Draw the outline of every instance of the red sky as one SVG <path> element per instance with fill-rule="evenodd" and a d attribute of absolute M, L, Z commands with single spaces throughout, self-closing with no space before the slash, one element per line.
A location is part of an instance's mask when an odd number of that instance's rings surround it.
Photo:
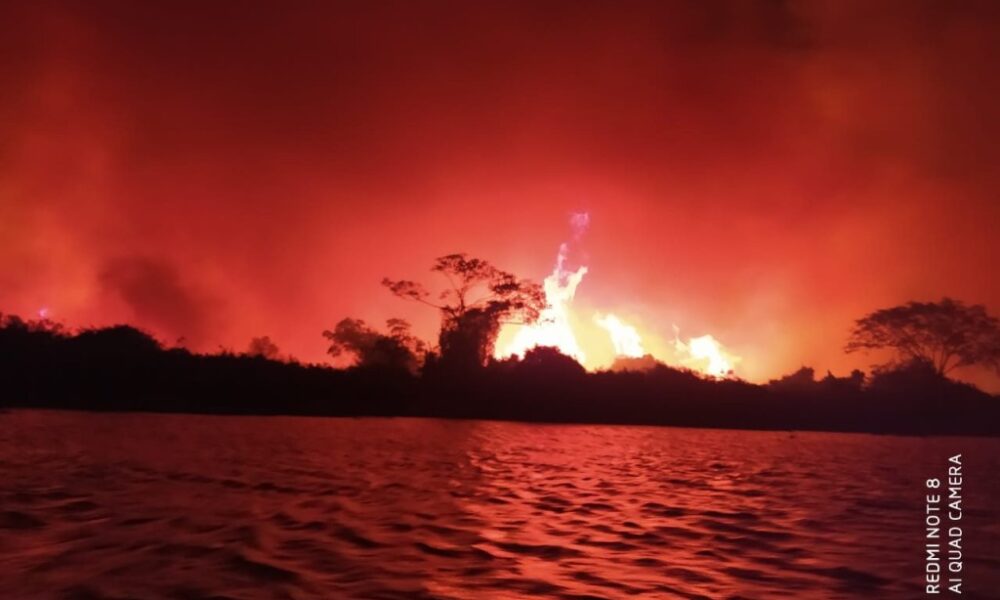
<path fill-rule="evenodd" d="M 0 25 L 0 310 L 32 317 L 41 307 L 71 326 L 134 322 L 170 342 L 182 336 L 193 349 L 244 348 L 251 336 L 269 334 L 283 350 L 305 360 L 323 360 L 323 331 L 347 315 L 379 322 L 390 316 L 405 316 L 431 338 L 437 317 L 393 298 L 378 285 L 383 276 L 420 278 L 437 255 L 464 250 L 536 280 L 548 274 L 572 211 L 589 210 L 592 224 L 583 244 L 590 272 L 578 292 L 581 305 L 615 311 L 649 331 L 670 338 L 675 323 L 689 336 L 711 333 L 743 358 L 742 374 L 757 381 L 808 365 L 841 373 L 875 359 L 841 354 L 851 320 L 875 308 L 947 295 L 1000 312 L 998 258 L 998 56 L 1000 21 L 995 2 L 464 2 L 444 3 L 396 2 L 175 2 L 3 3 Z M 966 372 L 989 389 L 1000 389 L 997 378 Z"/>

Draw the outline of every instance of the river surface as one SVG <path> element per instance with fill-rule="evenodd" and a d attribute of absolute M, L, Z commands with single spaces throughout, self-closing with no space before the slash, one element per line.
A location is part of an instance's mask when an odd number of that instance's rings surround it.
<path fill-rule="evenodd" d="M 15 411 L 0 415 L 0 598 L 349 598 L 370 599 L 419 598 L 918 598 L 923 594 L 926 479 L 945 475 L 949 455 L 963 454 L 963 597 L 1000 598 L 1000 439 L 918 438 L 845 434 L 729 431 L 621 426 L 538 425 L 468 421 L 197 416 Z"/>

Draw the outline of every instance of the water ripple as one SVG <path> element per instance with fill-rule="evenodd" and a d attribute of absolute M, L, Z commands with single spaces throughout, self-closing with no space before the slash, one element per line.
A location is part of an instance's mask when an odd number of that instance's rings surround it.
<path fill-rule="evenodd" d="M 1000 472 L 1000 443 L 995 440 L 898 438 L 859 435 L 720 431 L 633 427 L 557 426 L 399 419 L 320 419 L 88 414 L 16 411 L 0 415 L 0 575 L 6 598 L 260 598 L 459 599 L 539 597 L 566 600 L 609 598 L 916 597 L 922 590 L 922 481 L 956 448 L 970 458 L 970 473 Z M 963 499 L 969 546 L 977 548 L 966 564 L 967 597 L 985 597 L 1000 586 L 997 478 L 979 477 Z"/>

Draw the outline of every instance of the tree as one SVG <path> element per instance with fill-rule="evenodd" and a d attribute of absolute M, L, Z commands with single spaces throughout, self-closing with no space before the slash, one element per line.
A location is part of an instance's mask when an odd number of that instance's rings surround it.
<path fill-rule="evenodd" d="M 420 284 L 412 281 L 384 279 L 382 283 L 396 296 L 428 305 L 440 311 L 442 319 L 439 341 L 442 362 L 462 368 L 484 366 L 492 355 L 500 326 L 506 323 L 528 324 L 536 321 L 545 305 L 545 296 L 541 286 L 529 280 L 519 279 L 510 273 L 499 269 L 486 261 L 461 253 L 438 257 L 431 270 L 442 275 L 447 281 L 448 287 L 435 298 Z"/>
<path fill-rule="evenodd" d="M 939 375 L 943 376 L 958 367 L 976 365 L 986 366 L 1000 371 L 1000 321 L 989 315 L 981 304 L 970 306 L 945 297 L 939 302 L 913 302 L 900 306 L 878 310 L 856 321 L 845 349 L 848 353 L 860 350 L 891 349 L 897 353 L 897 365 L 916 361 L 929 363 Z"/>
<path fill-rule="evenodd" d="M 327 352 L 334 358 L 348 352 L 356 357 L 357 365 L 363 367 L 379 367 L 406 370 L 415 373 L 420 365 L 420 360 L 426 350 L 425 344 L 410 333 L 410 324 L 403 319 L 391 319 L 387 321 L 388 334 L 384 334 L 369 327 L 363 320 L 346 318 L 338 323 L 332 331 L 324 331 L 322 335 L 332 342 Z"/>
<path fill-rule="evenodd" d="M 803 366 L 793 373 L 785 375 L 778 379 L 773 379 L 768 382 L 768 387 L 779 390 L 790 391 L 810 391 L 816 386 L 815 371 L 812 367 Z"/>
<path fill-rule="evenodd" d="M 521 361 L 515 365 L 518 373 L 533 375 L 560 380 L 572 377 L 583 377 L 586 373 L 585 368 L 575 359 L 561 352 L 557 347 L 538 346 L 528 350 Z"/>
<path fill-rule="evenodd" d="M 251 338 L 246 355 L 254 357 L 260 357 L 271 360 L 277 359 L 280 352 L 278 346 L 267 336 Z"/>

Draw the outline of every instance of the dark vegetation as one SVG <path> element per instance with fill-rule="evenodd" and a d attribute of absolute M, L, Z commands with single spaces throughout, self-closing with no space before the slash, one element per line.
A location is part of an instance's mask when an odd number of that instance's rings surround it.
<path fill-rule="evenodd" d="M 487 261 L 462 254 L 453 254 L 438 258 L 430 269 L 447 281 L 447 287 L 435 296 L 421 284 L 413 281 L 384 279 L 382 283 L 397 297 L 421 303 L 437 310 L 442 318 L 438 344 L 439 352 L 434 358 L 443 366 L 453 371 L 473 371 L 488 364 L 501 326 L 506 323 L 531 323 L 537 320 L 546 303 L 544 291 L 540 285 L 529 280 L 519 279 L 511 273 L 498 269 Z"/>
<path fill-rule="evenodd" d="M 414 416 L 562 422 L 620 423 L 762 429 L 793 429 L 927 434 L 938 433 L 993 435 L 1000 433 L 1000 399 L 941 376 L 931 364 L 918 361 L 876 372 L 868 381 L 860 372 L 844 378 L 829 376 L 817 381 L 809 368 L 762 386 L 732 379 L 713 380 L 662 365 L 647 371 L 585 372 L 579 364 L 551 348 L 536 348 L 520 360 L 495 361 L 474 370 L 456 370 L 443 361 L 429 360 L 419 374 L 386 362 L 380 349 L 372 353 L 374 363 L 343 370 L 271 359 L 260 353 L 197 355 L 182 349 L 167 349 L 143 332 L 127 325 L 70 333 L 50 324 L 5 317 L 0 328 L 0 406 L 124 411 L 361 416 Z"/>
<path fill-rule="evenodd" d="M 877 349 L 893 349 L 896 353 L 897 359 L 887 366 L 896 366 L 912 362 L 926 363 L 943 377 L 958 367 L 978 365 L 1000 371 L 1000 321 L 986 313 L 985 307 L 979 305 L 969 306 L 949 298 L 945 298 L 939 302 L 913 302 L 900 306 L 878 310 L 856 321 L 846 348 L 847 352 Z"/>
<path fill-rule="evenodd" d="M 534 348 L 521 359 L 492 360 L 497 333 L 503 323 L 537 321 L 545 303 L 540 286 L 461 253 L 439 258 L 431 268 L 448 284 L 436 295 L 414 281 L 385 279 L 383 283 L 396 296 L 428 305 L 440 313 L 442 325 L 436 347 L 413 337 L 407 322 L 391 318 L 384 333 L 357 319 L 344 319 L 324 333 L 332 356 L 350 355 L 356 365 L 346 370 L 282 360 L 278 346 L 266 336 L 252 339 L 245 353 L 195 354 L 181 348 L 165 348 L 147 333 L 126 325 L 70 332 L 49 321 L 26 321 L 14 316 L 0 317 L 0 406 L 171 412 L 361 416 L 408 416 L 763 429 L 792 429 L 921 434 L 1000 435 L 1000 399 L 945 376 L 956 366 L 980 365 L 995 368 L 1000 364 L 1000 323 L 982 308 L 946 299 L 938 303 L 913 303 L 872 313 L 856 322 L 845 350 L 889 350 L 895 359 L 874 369 L 870 378 L 858 370 L 842 379 L 829 374 L 818 381 L 810 367 L 761 386 L 733 378 L 716 379 L 666 366 L 650 357 L 620 360 L 611 370 L 588 374 L 579 363 L 551 348 Z"/>

